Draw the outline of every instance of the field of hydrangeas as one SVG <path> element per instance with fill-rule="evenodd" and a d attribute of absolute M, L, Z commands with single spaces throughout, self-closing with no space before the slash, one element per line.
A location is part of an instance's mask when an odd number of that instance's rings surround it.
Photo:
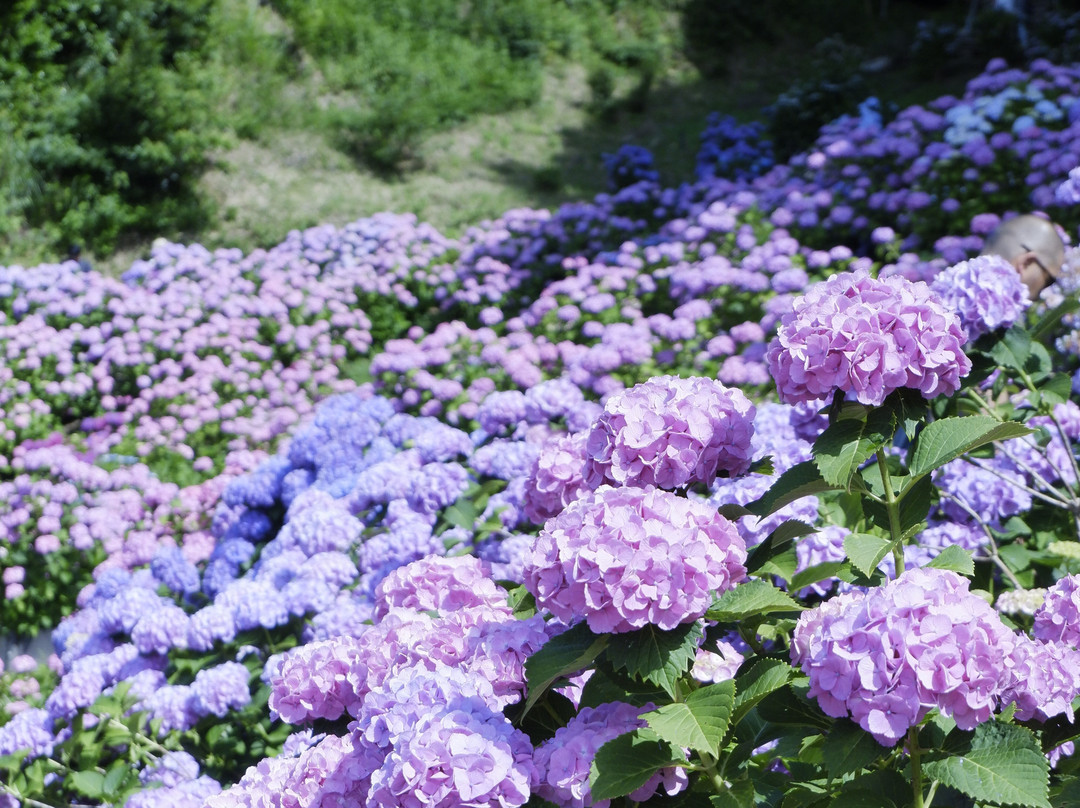
<path fill-rule="evenodd" d="M 661 188 L 647 151 L 630 146 L 607 158 L 612 193 L 553 211 L 513 210 L 451 239 L 408 215 L 380 214 L 344 227 L 314 227 L 252 254 L 161 242 L 117 280 L 67 264 L 0 268 L 0 632 L 13 650 L 0 668 L 0 808 L 54 806 L 348 808 L 661 806 L 1066 806 L 1079 804 L 1080 590 L 1080 247 L 1080 67 L 1037 62 L 1021 71 L 996 60 L 965 91 L 882 119 L 873 102 L 824 128 L 813 149 L 778 164 L 758 128 L 715 116 L 703 136 L 695 181 Z M 1034 303 L 1010 266 L 978 252 L 1001 218 L 1033 209 L 1051 216 L 1069 245 L 1064 275 Z M 18 650 L 48 632 L 55 652 L 45 660 Z"/>

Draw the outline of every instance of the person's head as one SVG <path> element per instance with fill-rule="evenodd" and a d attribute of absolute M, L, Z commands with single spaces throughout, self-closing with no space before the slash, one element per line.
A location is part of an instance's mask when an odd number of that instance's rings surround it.
<path fill-rule="evenodd" d="M 1065 247 L 1053 223 L 1047 219 L 1031 214 L 1024 214 L 1001 223 L 987 238 L 982 253 L 986 255 L 999 255 L 1011 263 L 1018 271 L 1022 280 L 1028 288 L 1030 297 L 1035 300 L 1041 291 L 1052 283 L 1060 276 L 1065 256 Z"/>

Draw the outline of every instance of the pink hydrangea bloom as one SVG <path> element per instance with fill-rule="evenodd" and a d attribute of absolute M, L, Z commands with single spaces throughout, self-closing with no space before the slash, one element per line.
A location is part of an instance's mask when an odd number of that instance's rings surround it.
<path fill-rule="evenodd" d="M 917 567 L 880 588 L 838 596 L 801 616 L 793 636 L 792 658 L 810 678 L 809 695 L 815 697 L 824 712 L 833 717 L 850 717 L 884 745 L 893 744 L 935 707 L 954 718 L 958 726 L 967 730 L 988 719 L 1002 690 L 1010 684 L 1011 676 L 1006 663 L 1015 645 L 1015 637 L 988 603 L 968 591 L 968 580 L 950 571 Z"/>
<path fill-rule="evenodd" d="M 526 517 L 536 524 L 542 525 L 545 521 L 560 512 L 571 502 L 577 499 L 586 488 L 583 475 L 587 432 L 555 436 L 544 444 L 525 484 L 524 510 Z"/>
<path fill-rule="evenodd" d="M 567 623 L 584 618 L 595 632 L 627 632 L 651 624 L 667 630 L 702 617 L 718 592 L 732 588 L 745 577 L 746 547 L 735 526 L 705 503 L 653 488 L 616 488 L 605 486 L 575 502 L 546 524 L 526 561 L 524 583 L 539 605 Z"/>
<path fill-rule="evenodd" d="M 671 375 L 654 378 L 610 397 L 588 436 L 584 474 L 586 484 L 594 489 L 605 483 L 642 487 L 651 485 L 671 490 L 695 483 L 711 484 L 719 474 L 739 477 L 750 468 L 755 408 L 741 391 L 703 377 L 683 379 Z"/>
<path fill-rule="evenodd" d="M 284 655 L 269 677 L 271 691 L 269 699 L 269 709 L 287 723 L 297 724 L 320 718 L 334 720 L 357 707 L 367 671 L 363 659 L 363 649 L 359 640 L 344 636 L 331 640 L 315 642 L 293 649 Z"/>
<path fill-rule="evenodd" d="M 967 339 L 956 314 L 939 303 L 925 283 L 913 283 L 897 275 L 881 281 L 870 277 L 865 269 L 837 275 L 811 287 L 804 296 L 795 299 L 793 310 L 782 317 L 776 336 L 769 345 L 767 359 L 782 401 L 790 404 L 831 397 L 837 389 L 868 406 L 879 406 L 891 392 L 904 387 L 916 389 L 927 399 L 954 393 L 972 365 L 961 347 Z"/>

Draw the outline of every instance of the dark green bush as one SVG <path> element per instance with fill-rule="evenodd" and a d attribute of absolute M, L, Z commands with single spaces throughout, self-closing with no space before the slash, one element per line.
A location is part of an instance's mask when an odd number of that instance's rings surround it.
<path fill-rule="evenodd" d="M 56 246 L 79 240 L 99 252 L 109 251 L 122 234 L 133 231 L 158 233 L 191 229 L 205 223 L 209 211 L 196 192 L 196 182 L 207 165 L 207 151 L 214 142 L 200 63 L 204 56 L 209 14 L 214 0 L 18 0 L 0 7 L 0 130 L 5 136 L 4 158 L 0 160 L 0 189 L 5 195 L 0 211 L 0 228 L 10 231 L 27 226 L 42 229 Z"/>

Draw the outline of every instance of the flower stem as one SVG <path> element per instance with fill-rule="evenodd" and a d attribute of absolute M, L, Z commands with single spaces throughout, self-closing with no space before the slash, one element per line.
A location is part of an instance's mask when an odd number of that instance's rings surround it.
<path fill-rule="evenodd" d="M 908 750 L 911 762 L 913 797 L 913 808 L 925 808 L 924 804 L 921 765 L 921 751 L 918 740 L 918 726 L 911 726 L 908 733 Z"/>
<path fill-rule="evenodd" d="M 900 540 L 902 535 L 899 512 L 899 502 L 894 490 L 883 450 L 879 450 L 876 455 L 879 469 L 882 476 L 885 498 L 885 502 L 889 520 L 890 535 L 894 544 L 892 549 L 895 569 L 895 577 L 899 577 L 903 572 L 905 567 L 904 562 L 903 547 Z"/>

